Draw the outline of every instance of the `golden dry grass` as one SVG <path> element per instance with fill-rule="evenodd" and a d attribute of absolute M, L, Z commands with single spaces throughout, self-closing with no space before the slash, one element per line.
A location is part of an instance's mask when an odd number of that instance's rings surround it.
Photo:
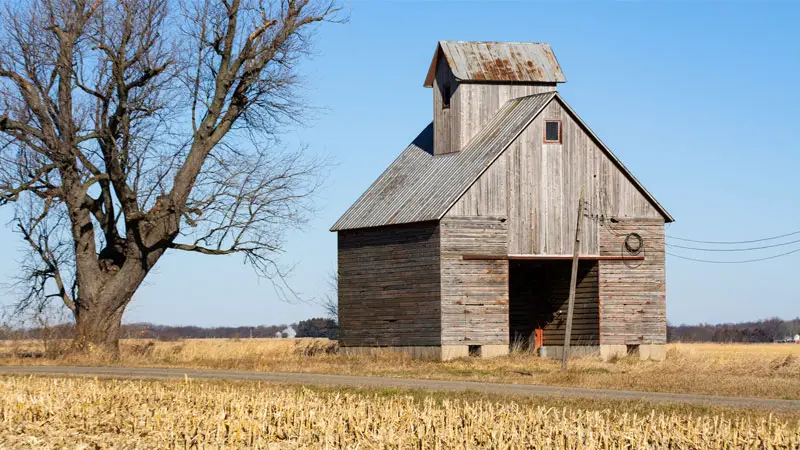
<path fill-rule="evenodd" d="M 490 398 L 451 397 L 389 392 L 310 389 L 269 384 L 235 382 L 95 380 L 84 378 L 0 377 L 0 448 L 313 448 L 390 449 L 397 448 L 464 449 L 495 448 L 644 449 L 651 448 L 696 449 L 746 448 L 793 449 L 800 447 L 800 422 L 797 417 L 719 412 L 700 414 L 691 409 L 641 409 L 641 405 L 622 403 L 615 405 L 567 402 L 565 407 L 553 400 L 497 401 Z"/>
<path fill-rule="evenodd" d="M 612 362 L 603 362 L 595 357 L 578 358 L 572 361 L 568 373 L 559 372 L 559 361 L 544 360 L 523 352 L 488 360 L 467 358 L 446 362 L 421 361 L 388 352 L 372 356 L 347 356 L 329 353 L 332 344 L 326 340 L 304 339 L 189 339 L 175 342 L 156 342 L 145 340 L 123 340 L 121 360 L 112 364 L 135 366 L 203 368 L 240 370 L 353 374 L 416 378 L 459 379 L 482 381 L 556 385 L 753 397 L 800 399 L 800 344 L 668 344 L 665 362 L 641 361 L 634 358 L 627 358 Z M 0 364 L 95 364 L 99 362 L 70 357 L 53 359 L 22 357 L 36 355 L 43 351 L 42 344 L 35 341 L 9 342 L 0 347 Z"/>

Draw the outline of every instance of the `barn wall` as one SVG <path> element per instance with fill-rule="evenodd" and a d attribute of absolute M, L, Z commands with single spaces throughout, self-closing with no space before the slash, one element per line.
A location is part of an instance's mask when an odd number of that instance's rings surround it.
<path fill-rule="evenodd" d="M 553 100 L 545 109 L 454 205 L 447 213 L 447 217 L 497 215 L 505 206 L 509 224 L 508 248 L 509 254 L 568 255 L 572 253 L 578 200 L 583 185 L 589 218 L 582 223 L 581 254 L 596 256 L 599 252 L 599 232 L 598 217 L 643 218 L 663 219 L 659 212 L 561 104 L 558 100 Z M 543 144 L 544 122 L 550 119 L 562 120 L 562 140 L 560 144 Z"/>
<path fill-rule="evenodd" d="M 338 276 L 340 343 L 348 347 L 371 346 L 437 346 L 441 344 L 440 262 L 440 233 L 438 224 L 429 222 L 416 224 L 343 231 L 338 232 Z"/>
<path fill-rule="evenodd" d="M 609 345 L 662 344 L 666 343 L 666 317 L 664 223 L 662 219 L 622 219 L 617 223 L 605 222 L 600 228 L 600 255 L 616 256 L 630 254 L 623 245 L 629 233 L 637 233 L 642 237 L 644 245 L 644 261 L 618 261 L 606 260 L 600 261 L 599 279 L 601 336 L 601 344 Z"/>
<path fill-rule="evenodd" d="M 493 217 L 460 217 L 443 219 L 440 223 L 442 302 L 442 343 L 448 345 L 472 345 L 509 344 L 508 314 L 508 261 L 502 260 L 476 261 L 463 259 L 463 254 L 505 254 L 507 231 L 505 222 Z"/>

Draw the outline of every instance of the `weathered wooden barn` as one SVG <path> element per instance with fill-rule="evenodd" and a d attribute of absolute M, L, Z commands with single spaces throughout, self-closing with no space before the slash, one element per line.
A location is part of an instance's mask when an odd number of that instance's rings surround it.
<path fill-rule="evenodd" d="M 571 266 L 580 196 L 585 199 L 580 236 L 580 259 L 571 345 L 576 352 L 597 351 L 606 358 L 637 350 L 642 358 L 663 359 L 666 330 L 664 224 L 674 220 L 557 93 L 557 84 L 566 81 L 549 44 L 534 43 L 446 42 L 439 42 L 423 85 L 433 89 L 433 120 L 331 228 L 338 233 L 339 317 L 341 346 L 345 352 L 368 352 L 376 348 L 390 348 L 417 356 L 446 359 L 470 355 L 493 356 L 508 353 L 510 345 L 543 346 L 548 355 L 557 356 L 563 347 Z"/>

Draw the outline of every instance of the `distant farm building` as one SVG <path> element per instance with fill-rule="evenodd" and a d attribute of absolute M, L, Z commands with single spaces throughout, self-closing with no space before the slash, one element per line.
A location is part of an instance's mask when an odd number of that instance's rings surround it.
<path fill-rule="evenodd" d="M 376 348 L 390 348 L 417 356 L 444 359 L 472 355 L 486 357 L 509 353 L 510 345 L 543 346 L 548 355 L 557 357 L 563 347 L 571 266 L 580 195 L 585 199 L 580 236 L 580 259 L 571 345 L 577 352 L 598 351 L 606 358 L 637 350 L 642 358 L 663 359 L 666 334 L 664 224 L 674 219 L 609 150 L 557 93 L 557 84 L 567 81 L 548 43 L 439 42 L 423 85 L 433 89 L 433 120 L 331 228 L 338 233 L 338 267 L 340 344 L 346 352 L 369 352 Z"/>

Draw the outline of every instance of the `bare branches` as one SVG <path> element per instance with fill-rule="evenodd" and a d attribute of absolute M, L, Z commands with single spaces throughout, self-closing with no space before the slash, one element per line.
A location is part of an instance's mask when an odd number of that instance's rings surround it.
<path fill-rule="evenodd" d="M 300 81 L 296 63 L 309 52 L 315 23 L 340 20 L 333 0 L 188 0 L 175 11 L 170 0 L 33 0 L 0 10 L 0 206 L 14 204 L 18 213 L 15 227 L 29 247 L 25 301 L 59 298 L 75 312 L 79 336 L 93 326 L 111 330 L 147 273 L 168 249 L 211 255 L 241 254 L 261 275 L 284 280 L 287 271 L 278 262 L 286 230 L 303 224 L 313 212 L 311 201 L 326 163 L 297 150 L 290 151 L 277 147 L 281 126 L 300 118 L 306 106 L 297 91 Z"/>
<path fill-rule="evenodd" d="M 17 213 L 14 220 L 15 230 L 21 234 L 24 240 L 28 244 L 31 257 L 24 258 L 20 266 L 22 270 L 16 286 L 22 290 L 21 300 L 16 307 L 20 311 L 27 308 L 41 309 L 53 298 L 59 298 L 69 310 L 75 311 L 71 276 L 69 266 L 72 262 L 72 253 L 70 249 L 70 241 L 60 234 L 65 220 L 62 207 L 50 199 L 46 199 L 40 209 L 30 203 L 24 207 L 17 206 Z"/>
<path fill-rule="evenodd" d="M 50 200 L 57 196 L 59 189 L 50 182 L 50 175 L 57 167 L 53 164 L 43 164 L 21 165 L 15 165 L 9 164 L 0 169 L 0 206 L 6 203 L 18 201 L 21 194 L 29 192 L 45 200 Z M 16 161 L 21 162 L 22 157 Z M 0 162 L 3 162 L 3 158 L 0 158 Z"/>
<path fill-rule="evenodd" d="M 285 230 L 301 225 L 313 211 L 308 201 L 320 186 L 320 173 L 326 166 L 326 161 L 310 159 L 302 152 L 264 154 L 260 153 L 251 154 L 220 146 L 210 156 L 205 169 L 198 179 L 185 211 L 182 235 L 195 238 L 193 244 L 176 249 L 198 251 L 202 247 L 207 255 L 212 251 L 218 254 L 243 253 L 252 261 L 264 260 L 265 255 L 281 251 Z"/>
<path fill-rule="evenodd" d="M 338 321 L 338 273 L 334 268 L 327 274 L 326 285 L 326 292 L 319 298 L 318 303 L 326 313 L 327 317 L 335 321 Z"/>
<path fill-rule="evenodd" d="M 171 198 L 180 205 L 188 198 L 190 189 L 210 151 L 234 128 L 241 118 L 243 125 L 268 133 L 275 132 L 273 127 L 298 116 L 301 108 L 294 95 L 297 82 L 295 67 L 297 60 L 308 52 L 307 27 L 316 22 L 336 20 L 339 11 L 332 2 L 313 3 L 309 0 L 273 2 L 233 0 L 219 4 L 210 0 L 203 0 L 199 8 L 191 10 L 185 7 L 186 18 L 190 25 L 186 29 L 189 39 L 188 51 L 197 51 L 198 56 L 189 62 L 195 65 L 183 81 L 191 88 L 195 139 L 184 164 L 176 175 Z"/>

